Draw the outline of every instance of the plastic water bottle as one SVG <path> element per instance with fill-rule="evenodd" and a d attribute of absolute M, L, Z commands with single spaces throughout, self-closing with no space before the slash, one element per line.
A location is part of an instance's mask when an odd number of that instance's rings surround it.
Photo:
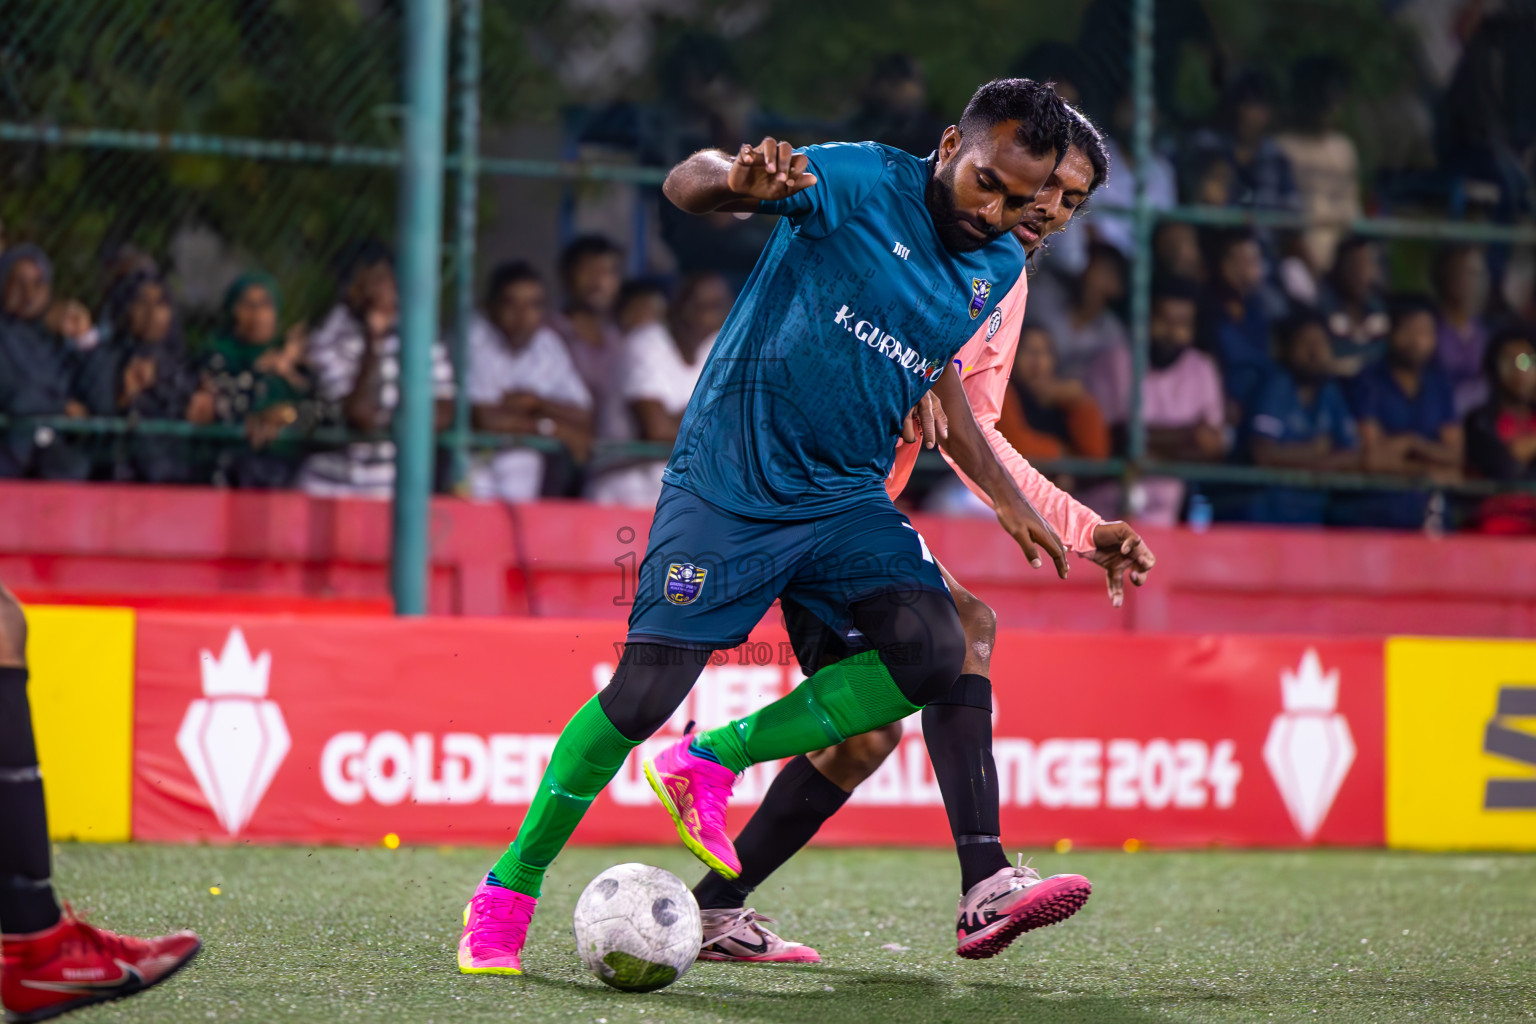
<path fill-rule="evenodd" d="M 1446 532 L 1447 518 L 1447 504 L 1444 492 L 1437 490 L 1431 493 L 1426 504 L 1426 511 L 1424 525 L 1424 531 L 1428 536 L 1436 538 L 1443 536 Z"/>
<path fill-rule="evenodd" d="M 1198 492 L 1190 496 L 1187 513 L 1187 524 L 1190 530 L 1196 533 L 1204 533 L 1209 529 L 1213 520 L 1213 509 L 1209 500 L 1202 494 Z"/>

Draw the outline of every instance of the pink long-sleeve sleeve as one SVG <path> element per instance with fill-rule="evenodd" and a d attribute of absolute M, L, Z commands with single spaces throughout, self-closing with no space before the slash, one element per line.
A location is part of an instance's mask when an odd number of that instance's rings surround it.
<path fill-rule="evenodd" d="M 1022 326 L 1027 298 L 1027 270 L 998 306 L 994 314 L 958 352 L 952 365 L 958 362 L 966 395 L 984 434 L 995 453 L 1025 495 L 1073 551 L 1088 552 L 1094 549 L 1093 532 L 1103 519 L 1049 481 L 1022 456 L 997 429 Z M 893 498 L 905 487 L 921 446 L 899 441 L 895 459 L 886 489 Z M 944 456 L 968 488 L 990 506 L 991 502 L 981 488 L 960 470 L 946 452 Z"/>

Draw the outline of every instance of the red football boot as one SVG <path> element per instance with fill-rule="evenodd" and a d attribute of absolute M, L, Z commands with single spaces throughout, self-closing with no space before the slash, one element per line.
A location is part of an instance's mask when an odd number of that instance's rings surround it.
<path fill-rule="evenodd" d="M 117 935 L 79 920 L 67 903 L 58 924 L 41 932 L 0 936 L 0 998 L 7 1024 L 40 1021 L 78 1008 L 131 995 L 159 983 L 187 964 L 201 949 L 200 939 L 189 931 L 148 939 Z"/>

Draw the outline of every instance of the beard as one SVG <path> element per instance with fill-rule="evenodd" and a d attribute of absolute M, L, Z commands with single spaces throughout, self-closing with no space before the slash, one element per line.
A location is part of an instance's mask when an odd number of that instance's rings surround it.
<path fill-rule="evenodd" d="M 1167 343 L 1154 338 L 1149 340 L 1148 357 L 1149 364 L 1153 369 L 1160 370 L 1166 369 L 1173 365 L 1186 350 L 1186 346 L 1174 343 Z"/>
<path fill-rule="evenodd" d="M 954 164 L 940 170 L 935 170 L 930 176 L 926 192 L 926 204 L 937 233 L 946 249 L 956 253 L 966 253 L 980 250 L 1002 236 L 1004 232 L 972 218 L 960 211 L 955 200 L 954 183 Z M 986 233 L 983 238 L 974 235 L 962 224 Z"/>

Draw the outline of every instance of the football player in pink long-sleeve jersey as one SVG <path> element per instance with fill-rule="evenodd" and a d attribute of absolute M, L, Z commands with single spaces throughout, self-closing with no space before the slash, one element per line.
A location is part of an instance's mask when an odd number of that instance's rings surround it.
<path fill-rule="evenodd" d="M 1086 902 L 1091 886 L 1080 874 L 1042 878 L 1030 868 L 1011 867 L 1001 845 L 996 771 L 992 756 L 990 662 L 997 620 L 991 609 L 943 571 L 966 629 L 967 653 L 962 673 L 947 701 L 933 703 L 923 711 L 923 733 L 948 814 L 962 870 L 957 929 L 957 954 L 974 960 L 998 954 L 1023 932 L 1067 918 Z M 899 722 L 788 762 L 734 843 L 743 863 L 740 877 L 731 881 L 712 871 L 695 889 L 705 924 L 701 959 L 742 962 L 818 962 L 820 957 L 812 947 L 782 938 L 764 925 L 772 922 L 745 905 L 748 893 L 800 849 L 896 747 L 903 731 Z M 934 390 L 951 418 L 946 426 L 941 413 L 926 421 L 922 439 L 910 430 L 898 451 L 886 488 L 893 498 L 905 487 L 922 444 L 990 445 L 1026 496 L 1071 549 L 1105 568 L 1111 602 L 1121 604 L 1126 574 L 1139 586 L 1154 563 L 1150 550 L 1126 523 L 1106 521 L 1049 482 L 999 434 L 997 427 L 1024 315 L 1028 281 L 1021 278 L 989 320 L 954 358 L 958 374 L 946 374 Z M 1061 230 L 1107 175 L 1107 157 L 1101 135 L 1080 114 L 1070 148 L 1015 232 L 1029 254 L 1037 251 L 1049 235 Z M 787 600 L 782 606 L 797 658 L 807 674 L 859 651 L 861 637 L 836 635 L 802 607 Z M 985 500 L 979 488 L 961 472 L 961 479 Z"/>

